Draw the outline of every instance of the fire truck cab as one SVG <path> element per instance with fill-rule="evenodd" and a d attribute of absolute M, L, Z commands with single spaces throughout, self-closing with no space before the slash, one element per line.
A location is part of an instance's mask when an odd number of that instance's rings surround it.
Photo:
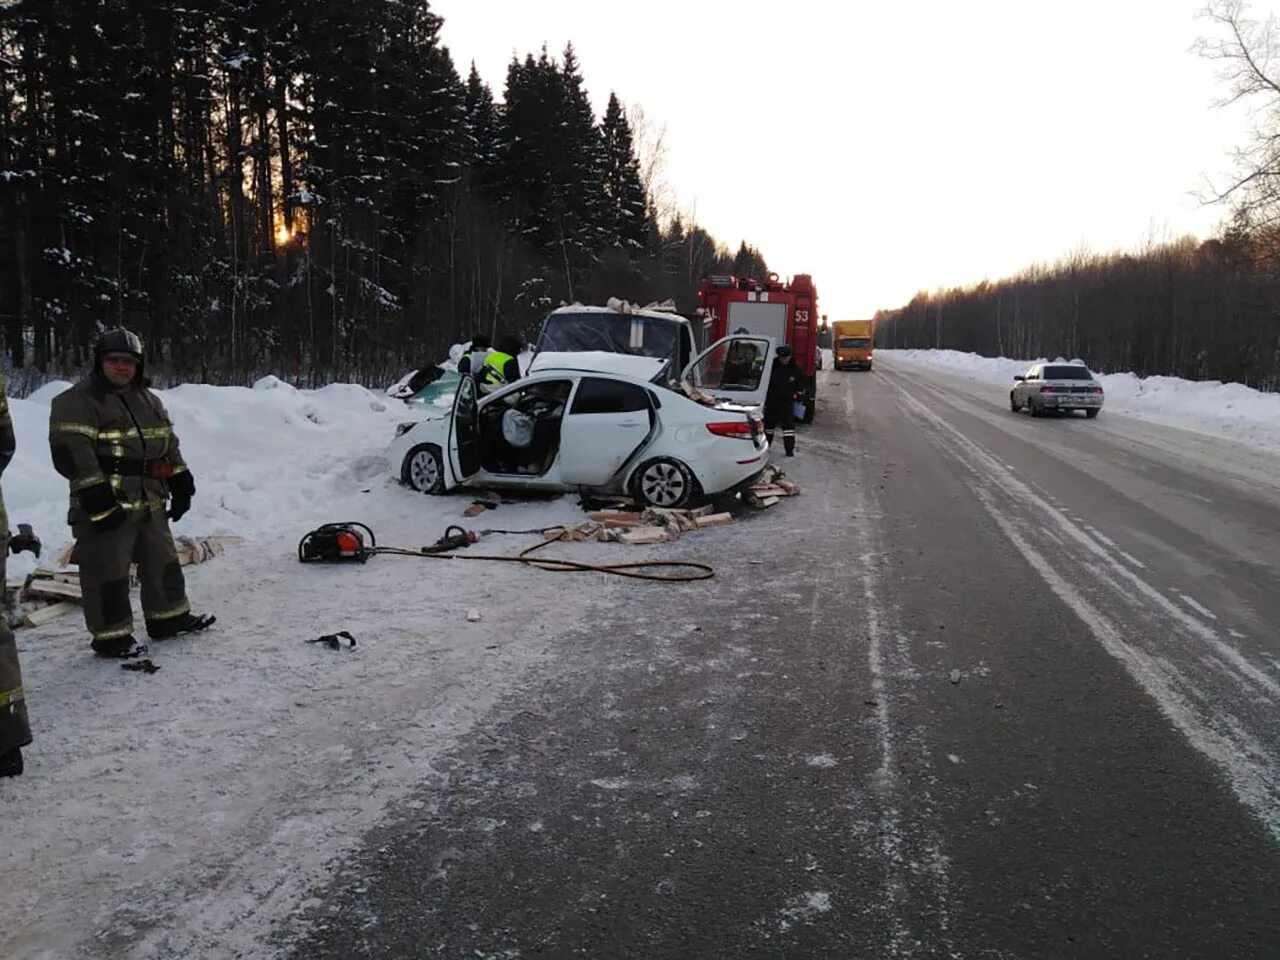
<path fill-rule="evenodd" d="M 698 312 L 706 326 L 707 343 L 736 332 L 748 332 L 772 337 L 791 346 L 795 360 L 804 372 L 806 385 L 804 394 L 796 399 L 805 406 L 802 422 L 809 423 L 813 420 L 816 391 L 816 372 L 819 354 L 817 341 L 818 329 L 817 292 L 810 275 L 797 273 L 788 283 L 781 282 L 776 274 L 770 273 L 765 280 L 724 275 L 702 277 L 698 292 Z"/>

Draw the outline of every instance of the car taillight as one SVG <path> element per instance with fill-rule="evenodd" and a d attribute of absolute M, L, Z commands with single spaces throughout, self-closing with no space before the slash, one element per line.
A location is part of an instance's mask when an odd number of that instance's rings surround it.
<path fill-rule="evenodd" d="M 1051 394 L 1057 392 L 1057 388 L 1048 386 L 1042 386 L 1039 390 L 1039 394 Z"/>
<path fill-rule="evenodd" d="M 753 429 L 752 422 L 746 419 L 726 422 L 709 422 L 705 425 L 709 431 L 718 436 L 750 440 L 753 438 Z"/>
<path fill-rule="evenodd" d="M 1101 386 L 1097 386 L 1091 389 L 1093 394 L 1101 395 L 1105 392 Z"/>

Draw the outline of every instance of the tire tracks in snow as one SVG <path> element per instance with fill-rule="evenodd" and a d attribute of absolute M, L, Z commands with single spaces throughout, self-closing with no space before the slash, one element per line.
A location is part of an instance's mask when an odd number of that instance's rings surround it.
<path fill-rule="evenodd" d="M 855 812 L 868 803 L 877 811 L 871 828 L 855 819 L 850 828 L 864 841 L 874 844 L 885 875 L 881 901 L 875 906 L 884 940 L 874 955 L 888 957 L 926 957 L 956 955 L 950 927 L 953 894 L 949 865 L 931 789 L 934 780 L 926 730 L 906 725 L 895 715 L 892 703 L 908 696 L 919 675 L 911 656 L 911 638 L 898 627 L 895 612 L 883 602 L 887 592 L 882 573 L 886 553 L 876 521 L 882 512 L 858 449 L 851 443 L 824 439 L 811 430 L 803 438 L 804 445 L 842 469 L 825 472 L 825 514 L 833 515 L 835 481 L 839 477 L 845 508 L 852 510 L 853 539 L 865 547 L 847 572 L 857 586 L 865 616 L 866 663 L 872 694 L 872 726 L 878 765 L 850 788 L 850 809 Z M 853 401 L 852 382 L 827 376 L 824 396 L 831 396 L 836 385 L 844 386 L 838 414 L 827 401 L 826 420 L 839 417 L 847 430 L 857 433 L 857 413 Z M 912 778 L 913 789 L 908 796 L 904 782 L 904 765 L 919 766 L 924 774 Z M 820 623 L 821 608 L 815 608 L 814 629 L 839 630 L 838 623 Z"/>

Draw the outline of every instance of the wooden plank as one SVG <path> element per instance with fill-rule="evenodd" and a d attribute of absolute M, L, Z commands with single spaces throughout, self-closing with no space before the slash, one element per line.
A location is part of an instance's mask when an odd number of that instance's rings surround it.
<path fill-rule="evenodd" d="M 24 587 L 23 595 L 59 599 L 74 599 L 78 600 L 82 598 L 80 585 L 49 579 L 33 580 Z"/>
<path fill-rule="evenodd" d="M 614 521 L 629 522 L 633 524 L 639 522 L 641 518 L 640 514 L 635 512 L 621 511 L 596 511 L 589 514 L 590 519 L 594 521 L 601 521 L 605 522 Z"/>
<path fill-rule="evenodd" d="M 478 502 L 470 505 L 463 511 L 463 515 L 469 518 L 473 518 L 486 512 L 489 508 L 483 503 Z"/>
<path fill-rule="evenodd" d="M 634 545 L 641 544 L 649 544 L 661 542 L 666 542 L 669 538 L 666 530 L 659 527 L 644 527 L 622 534 L 621 542 Z"/>
<path fill-rule="evenodd" d="M 63 601 L 39 608 L 25 615 L 22 620 L 23 625 L 27 627 L 37 627 L 47 622 L 79 609 L 79 604 Z"/>
<path fill-rule="evenodd" d="M 700 529 L 733 523 L 733 514 L 726 512 L 701 517 L 696 519 L 696 525 Z"/>
<path fill-rule="evenodd" d="M 771 496 L 780 497 L 790 496 L 786 489 L 779 485 L 757 485 L 749 488 L 750 492 L 759 497 L 767 497 Z"/>
<path fill-rule="evenodd" d="M 762 508 L 766 508 L 772 506 L 780 501 L 780 497 L 776 496 L 772 496 L 761 499 L 757 504 Z"/>

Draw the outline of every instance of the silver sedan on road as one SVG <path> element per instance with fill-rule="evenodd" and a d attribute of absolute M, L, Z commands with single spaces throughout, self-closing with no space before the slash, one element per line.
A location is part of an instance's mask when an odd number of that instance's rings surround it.
<path fill-rule="evenodd" d="M 1089 419 L 1096 417 L 1103 406 L 1104 389 L 1084 363 L 1038 363 L 1030 367 L 1025 374 L 1015 377 L 1015 384 L 1009 396 L 1011 410 L 1016 413 L 1025 408 L 1035 418 L 1051 411 L 1070 413 L 1081 409 Z"/>

